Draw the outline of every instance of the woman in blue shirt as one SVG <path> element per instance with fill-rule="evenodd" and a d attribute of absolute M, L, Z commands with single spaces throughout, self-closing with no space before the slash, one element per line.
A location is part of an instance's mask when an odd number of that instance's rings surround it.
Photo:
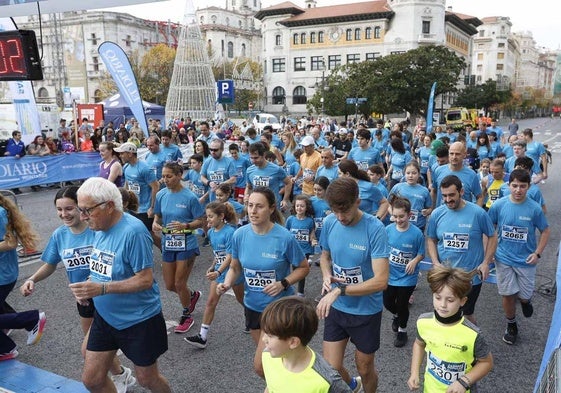
<path fill-rule="evenodd" d="M 257 347 L 254 358 L 254 368 L 259 377 L 264 378 L 262 363 L 262 353 L 265 346 L 262 337 L 260 322 L 260 316 L 267 305 L 277 299 L 295 294 L 292 286 L 307 276 L 309 272 L 309 266 L 303 252 L 295 239 L 289 231 L 282 226 L 283 217 L 278 209 L 273 191 L 265 187 L 255 187 L 250 195 L 247 208 L 250 224 L 239 228 L 234 234 L 232 241 L 232 257 L 230 268 L 223 283 L 217 284 L 217 292 L 221 295 L 233 286 L 240 274 L 244 276 L 244 300 L 246 324 Z"/>

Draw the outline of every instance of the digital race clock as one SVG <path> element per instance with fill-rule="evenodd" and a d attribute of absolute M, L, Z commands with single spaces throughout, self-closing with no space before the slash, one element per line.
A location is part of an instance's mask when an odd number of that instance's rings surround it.
<path fill-rule="evenodd" d="M 35 32 L 31 30 L 21 30 L 17 31 L 6 31 L 0 32 L 0 81 L 35 80 L 42 80 L 43 76 L 36 39 Z"/>

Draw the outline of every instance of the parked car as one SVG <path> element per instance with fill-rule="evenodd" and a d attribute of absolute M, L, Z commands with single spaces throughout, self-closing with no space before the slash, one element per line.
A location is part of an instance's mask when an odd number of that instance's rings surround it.
<path fill-rule="evenodd" d="M 264 113 L 256 114 L 252 122 L 254 127 L 259 135 L 262 132 L 265 126 L 270 125 L 272 126 L 274 130 L 278 132 L 281 128 L 281 125 L 278 119 L 275 115 Z"/>

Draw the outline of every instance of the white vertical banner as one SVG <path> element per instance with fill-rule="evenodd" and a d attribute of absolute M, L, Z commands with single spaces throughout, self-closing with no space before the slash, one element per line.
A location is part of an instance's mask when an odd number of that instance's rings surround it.
<path fill-rule="evenodd" d="M 9 82 L 10 89 L 12 94 L 13 103 L 19 128 L 22 134 L 22 140 L 28 145 L 35 137 L 41 133 L 40 117 L 33 93 L 33 90 L 30 81 L 15 81 L 13 82 Z"/>
<path fill-rule="evenodd" d="M 30 81 L 14 81 L 8 83 L 12 96 L 13 103 L 17 121 L 24 143 L 28 144 L 33 140 L 35 136 L 41 133 L 40 117 L 34 96 L 33 89 Z M 9 18 L 0 18 L 0 31 L 6 31 L 15 30 L 15 27 Z"/>

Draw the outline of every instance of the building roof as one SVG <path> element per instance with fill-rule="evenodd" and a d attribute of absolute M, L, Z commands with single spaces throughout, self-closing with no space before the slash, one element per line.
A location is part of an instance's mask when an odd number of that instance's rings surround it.
<path fill-rule="evenodd" d="M 280 22 L 280 24 L 290 27 L 307 25 L 311 25 L 361 20 L 382 19 L 391 19 L 395 13 L 391 9 L 388 5 L 386 0 L 378 0 L 376 1 L 360 2 L 356 3 L 318 7 L 307 8 L 304 12 L 289 18 Z"/>
<path fill-rule="evenodd" d="M 455 26 L 464 32 L 469 35 L 474 35 L 478 32 L 476 28 L 484 23 L 476 17 L 449 11 L 445 11 L 445 21 Z"/>
<path fill-rule="evenodd" d="M 283 15 L 287 14 L 296 15 L 305 12 L 304 10 L 293 3 L 289 1 L 286 1 L 266 8 L 259 11 L 255 14 L 254 18 L 261 20 L 266 17 L 271 16 Z"/>

